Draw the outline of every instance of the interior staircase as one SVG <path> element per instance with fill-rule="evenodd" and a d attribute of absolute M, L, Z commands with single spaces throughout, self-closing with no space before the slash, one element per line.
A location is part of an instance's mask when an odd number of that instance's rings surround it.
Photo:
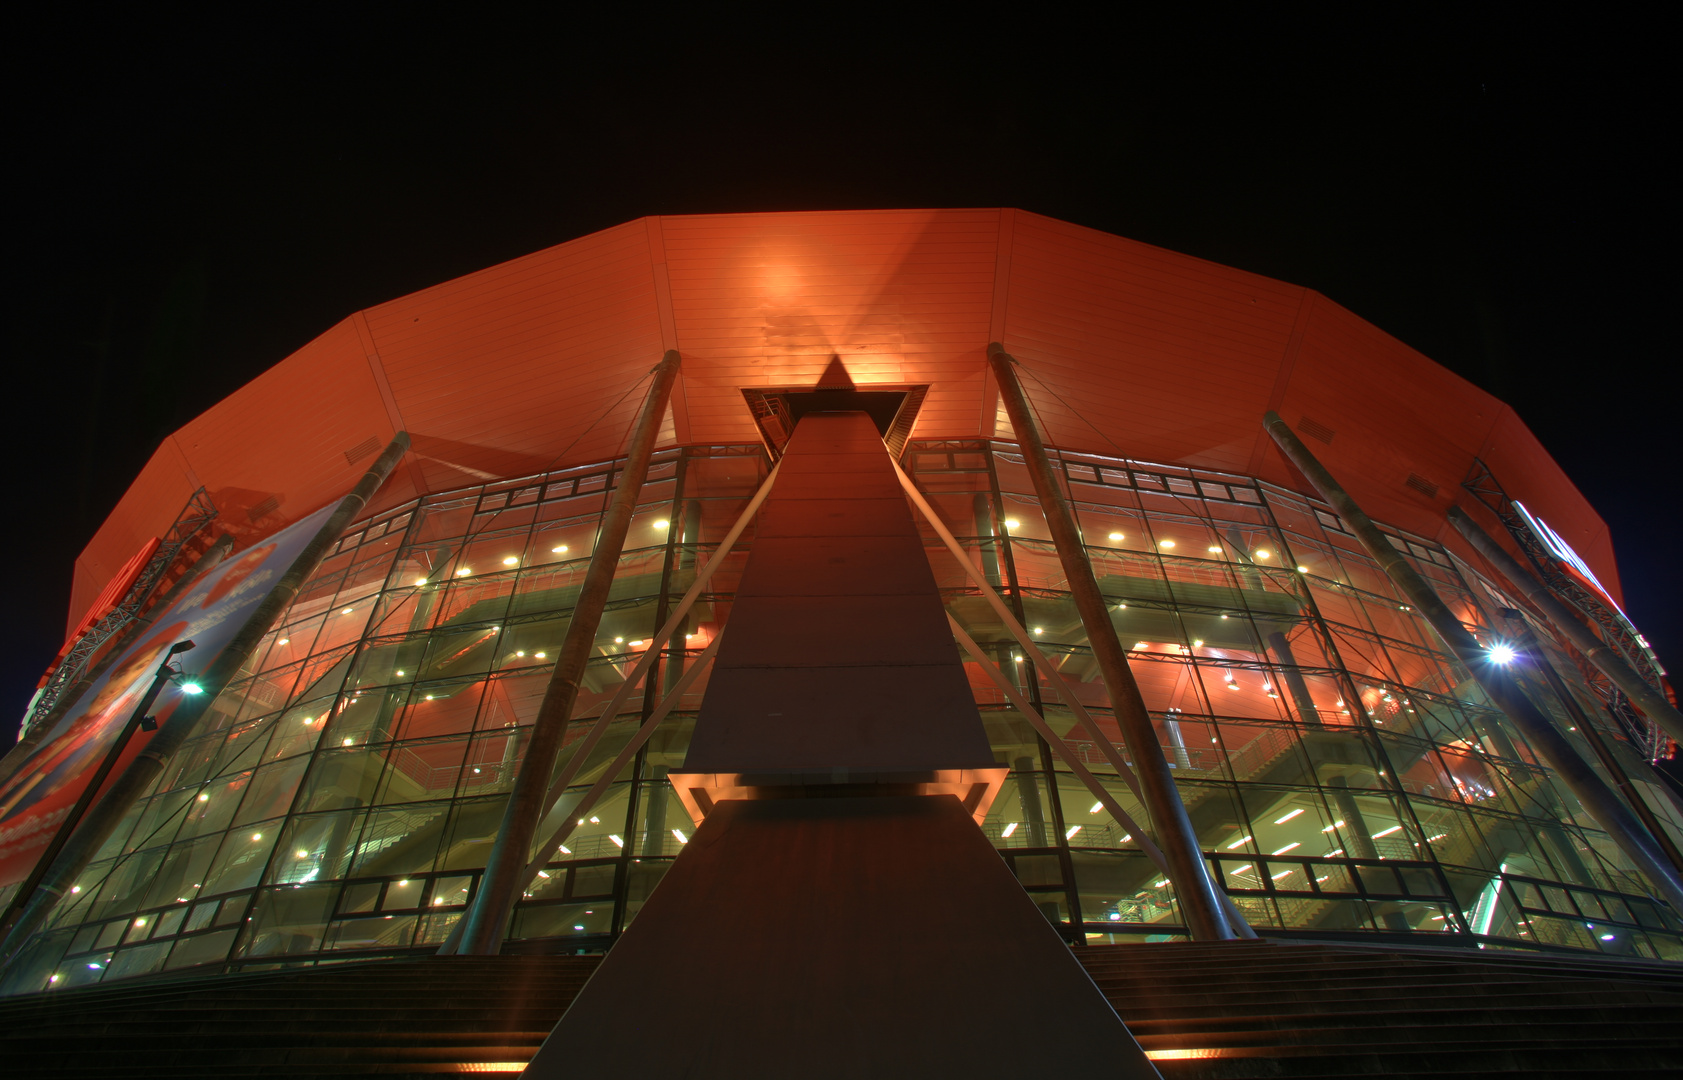
<path fill-rule="evenodd" d="M 1534 1077 L 1673 1076 L 1683 1073 L 1683 969 L 1677 965 L 1571 956 L 1337 945 L 1244 942 L 1087 947 L 1076 954 L 1167 1078 L 1469 1076 L 1519 1073 Z M 597 957 L 424 958 L 171 982 L 148 981 L 71 990 L 0 1001 L 0 1071 L 9 1077 L 97 1078 L 294 1076 L 318 1078 L 520 1072 L 599 961 Z M 662 1010 L 706 1007 L 676 987 L 652 987 L 649 999 L 626 1004 L 649 1015 L 650 1037 L 658 1037 Z M 1011 988 L 1001 987 L 977 1004 L 1009 1016 Z M 1005 1022 L 1001 1038 L 1054 1038 L 1056 1032 L 1013 1032 Z"/>

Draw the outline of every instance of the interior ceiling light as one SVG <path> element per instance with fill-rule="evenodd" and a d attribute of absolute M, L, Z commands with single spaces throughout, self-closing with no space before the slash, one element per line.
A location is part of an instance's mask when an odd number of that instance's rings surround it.
<path fill-rule="evenodd" d="M 1176 546 L 1176 542 L 1170 538 L 1159 542 L 1159 546 L 1165 549 L 1172 549 Z"/>
<path fill-rule="evenodd" d="M 551 549 L 552 553 L 564 553 L 568 551 L 568 546 L 564 544 L 556 545 Z"/>
<path fill-rule="evenodd" d="M 503 565 L 508 566 L 513 566 L 518 564 L 519 560 L 517 556 L 507 556 L 502 561 Z"/>
<path fill-rule="evenodd" d="M 1112 541 L 1120 541 L 1126 538 L 1123 533 L 1119 531 L 1113 531 L 1108 534 L 1108 539 Z"/>
<path fill-rule="evenodd" d="M 1021 524 L 1019 519 L 1013 518 L 1008 518 L 1004 520 L 1004 527 L 1009 530 L 1018 528 Z"/>
<path fill-rule="evenodd" d="M 1271 552 L 1266 549 L 1259 549 L 1255 554 L 1256 558 L 1265 560 L 1271 558 Z"/>

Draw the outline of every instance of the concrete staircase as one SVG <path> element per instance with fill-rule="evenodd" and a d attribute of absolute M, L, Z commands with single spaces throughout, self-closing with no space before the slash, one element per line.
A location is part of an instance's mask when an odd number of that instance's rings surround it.
<path fill-rule="evenodd" d="M 1077 951 L 1085 966 L 1166 1078 L 1473 1076 L 1510 1072 L 1535 1077 L 1674 1076 L 1683 1071 L 1683 967 L 1553 955 L 1247 942 L 1097 947 Z"/>
<path fill-rule="evenodd" d="M 599 957 L 441 957 L 327 966 L 300 971 L 237 975 L 208 980 L 119 984 L 0 1001 L 0 1074 L 10 1077 L 93 1078 L 287 1076 L 318 1078 L 520 1072 L 598 964 Z"/>
<path fill-rule="evenodd" d="M 1657 1076 L 1683 1073 L 1683 970 L 1671 965 L 1568 956 L 1251 942 L 1213 945 L 1167 944 L 1084 948 L 1076 954 L 1168 1078 L 1472 1076 L 1505 1073 L 1542 1077 Z M 598 963 L 595 957 L 510 956 L 495 958 L 431 958 L 232 976 L 210 981 L 142 982 L 73 990 L 0 1002 L 0 1072 L 9 1077 L 101 1078 L 290 1076 L 319 1078 L 519 1072 Z M 650 1037 L 658 1037 L 661 1010 L 705 1008 L 676 987 L 653 987 L 649 999 L 626 1004 L 648 1014 Z M 977 997 L 977 1007 L 1000 1010 L 1002 1038 L 1052 1038 L 1056 1032 L 1015 1032 L 1009 1026 L 1011 987 Z"/>

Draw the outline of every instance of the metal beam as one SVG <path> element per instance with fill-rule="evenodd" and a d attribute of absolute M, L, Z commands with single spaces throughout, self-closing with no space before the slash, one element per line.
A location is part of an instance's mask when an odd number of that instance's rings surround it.
<path fill-rule="evenodd" d="M 579 822 L 579 816 L 589 812 L 671 711 L 679 705 L 684 695 L 703 672 L 716 654 L 724 633 L 722 627 L 698 656 L 686 668 L 683 674 L 593 785 L 575 806 L 570 807 L 564 819 L 550 835 L 540 844 L 534 857 L 525 868 L 522 889 L 526 888 L 569 836 Z"/>
<path fill-rule="evenodd" d="M 1209 876 L 1196 835 L 1175 784 L 1148 711 L 1116 634 L 1068 503 L 1058 484 L 1041 436 L 1015 370 L 1016 362 L 997 342 L 988 346 L 989 360 L 1030 473 L 1071 594 L 1111 698 L 1113 710 L 1125 741 L 1131 747 L 1148 808 L 1169 864 L 1186 921 L 1196 940 L 1220 940 L 1234 937 L 1217 887 Z"/>
<path fill-rule="evenodd" d="M 584 738 L 575 745 L 567 763 L 549 784 L 541 817 L 546 817 L 604 735 L 626 701 L 648 673 L 662 651 L 652 644 L 640 656 Z M 718 545 L 710 559 L 695 577 L 686 592 L 651 642 L 668 641 L 677 636 L 679 626 L 686 621 L 700 595 L 714 574 L 725 561 L 748 524 L 754 517 L 774 486 L 780 465 L 773 465 L 765 480 Z"/>
<path fill-rule="evenodd" d="M 1514 680 L 1493 662 L 1453 612 L 1274 411 L 1266 412 L 1263 425 L 1283 454 L 1308 479 L 1418 612 L 1424 616 L 1446 647 L 1462 664 L 1620 849 L 1679 914 L 1683 916 L 1683 884 L 1658 845 L 1639 820 L 1589 766 L 1547 716 L 1524 693 Z"/>
<path fill-rule="evenodd" d="M 1497 613 L 1507 619 L 1522 647 L 1518 659 L 1523 668 L 1534 672 L 1541 677 L 1623 795 L 1630 806 L 1656 840 L 1674 869 L 1683 874 L 1683 855 L 1674 844 L 1596 727 L 1551 663 L 1535 633 L 1518 610 L 1504 609 Z"/>
<path fill-rule="evenodd" d="M 552 773 L 590 657 L 631 520 L 680 363 L 678 351 L 668 349 L 658 366 L 633 429 L 625 466 L 608 505 L 586 575 L 526 748 L 479 890 L 464 917 L 460 953 L 495 956 L 500 950 L 505 926 L 522 885 L 520 880 L 535 830 L 543 814 Z"/>
<path fill-rule="evenodd" d="M 1447 516 L 1451 524 L 1504 577 L 1542 612 L 1550 626 L 1600 670 L 1639 708 L 1674 740 L 1683 743 L 1683 714 L 1634 670 L 1616 648 L 1600 640 L 1542 583 L 1531 574 L 1473 519 L 1458 507 L 1451 506 Z"/>
<path fill-rule="evenodd" d="M 154 680 L 109 748 L 100 764 L 86 783 L 78 799 L 60 825 L 46 849 L 37 860 L 35 867 L 13 896 L 0 920 L 0 934 L 14 924 L 25 905 L 73 834 L 78 823 L 122 755 L 134 733 L 149 721 L 147 715 L 165 684 L 181 672 L 174 664 L 175 657 L 196 647 L 192 640 L 184 640 L 174 644 L 167 652 L 155 673 Z"/>
<path fill-rule="evenodd" d="M 948 621 L 956 639 L 1047 744 L 1115 820 L 1129 830 L 1128 839 L 1135 839 L 1143 851 L 1166 877 L 1173 878 L 1167 859 L 1147 831 L 1129 816 L 1115 798 L 1090 771 L 1064 739 L 1058 735 L 1016 687 L 1012 680 L 993 661 L 949 612 Z M 1257 936 L 1224 890 L 1220 895 L 1230 923 L 1240 936 L 1255 940 Z"/>
<path fill-rule="evenodd" d="M 181 703 L 95 804 L 64 848 L 15 926 L 0 947 L 0 957 L 10 957 L 32 935 L 137 800 L 146 794 L 196 727 L 199 720 L 250 659 L 276 620 L 283 614 L 331 547 L 379 489 L 411 444 L 407 432 L 398 432 L 349 494 L 340 503 L 198 680 L 204 692 Z"/>

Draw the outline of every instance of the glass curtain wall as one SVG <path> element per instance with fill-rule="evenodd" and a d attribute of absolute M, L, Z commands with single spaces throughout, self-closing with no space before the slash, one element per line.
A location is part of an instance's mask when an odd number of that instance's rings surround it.
<path fill-rule="evenodd" d="M 1257 929 L 1317 936 L 1472 934 L 1488 945 L 1573 947 L 1631 956 L 1683 958 L 1676 919 L 1436 638 L 1330 509 L 1298 494 L 1243 477 L 1067 453 L 1059 459 L 1087 552 L 1212 871 Z M 1120 942 L 1184 937 L 1172 886 L 1091 793 L 1063 767 L 976 665 L 970 675 L 997 753 L 1014 770 L 985 827 L 1044 911 L 1075 941 Z M 1011 443 L 969 440 L 913 443 L 904 463 L 983 573 L 998 586 L 1072 692 L 1129 760 L 1020 452 Z M 930 531 L 931 555 L 950 610 L 1138 823 L 1151 820 L 1050 685 L 1040 675 Z M 1488 612 L 1515 603 L 1431 541 L 1389 529 L 1393 541 L 1483 642 L 1498 640 Z M 1647 765 L 1563 655 L 1549 658 L 1636 777 Z M 1568 729 L 1561 703 L 1537 680 L 1525 688 Z M 1655 786 L 1655 812 L 1675 822 L 1676 812 Z"/>
<path fill-rule="evenodd" d="M 478 882 L 585 573 L 619 462 L 604 462 L 426 498 L 359 523 L 339 542 L 161 778 L 156 791 L 134 808 L 35 941 L 6 974 L 4 992 L 16 993 L 212 965 L 246 969 L 317 959 L 378 956 L 437 946 L 459 919 Z M 763 480 L 768 466 L 759 445 L 673 448 L 655 453 L 633 518 L 562 758 L 563 763 L 646 649 L 664 649 L 653 679 L 627 702 L 557 808 L 557 817 L 577 803 L 724 619 L 752 537 L 745 536 L 670 643 L 650 640 Z M 511 938 L 563 938 L 581 948 L 603 949 L 635 913 L 693 828 L 664 778 L 684 753 L 704 678 L 560 850 L 517 908 Z"/>
<path fill-rule="evenodd" d="M 1060 458 L 1091 559 L 1212 871 L 1259 930 L 1315 936 L 1461 934 L 1495 946 L 1582 948 L 1633 956 L 1683 958 L 1679 923 L 1428 630 L 1329 509 L 1288 490 L 1240 477 L 1068 453 Z M 574 604 L 618 463 L 605 462 L 433 496 L 359 522 L 338 544 L 148 797 L 136 806 L 2 984 L 9 994 L 192 968 L 224 970 L 396 955 L 440 944 L 474 893 Z M 625 705 L 546 824 L 564 819 L 724 621 L 753 536 L 751 527 L 670 642 L 650 640 L 767 474 L 759 445 L 663 449 L 650 466 L 567 742 L 573 748 L 646 649 L 664 650 L 651 681 Z M 984 828 L 1043 912 L 1073 943 L 1183 939 L 1173 887 L 973 662 L 967 666 L 997 759 L 1013 771 Z M 508 948 L 602 950 L 627 926 L 694 828 L 664 778 L 683 760 L 706 678 L 700 679 L 517 904 Z M 1129 759 L 1020 456 L 1013 443 L 972 440 L 910 443 L 902 460 L 982 573 L 999 588 L 1075 694 Z M 950 610 L 1138 823 L 1151 819 L 928 529 L 930 560 Z M 1393 539 L 1483 641 L 1503 594 L 1433 543 L 1393 531 Z M 1584 712 L 1601 724 L 1608 714 L 1562 653 L 1550 655 Z M 1607 721 L 1602 732 L 1637 777 L 1644 765 L 1620 727 Z M 1567 715 L 1545 687 L 1526 687 L 1553 716 Z"/>

